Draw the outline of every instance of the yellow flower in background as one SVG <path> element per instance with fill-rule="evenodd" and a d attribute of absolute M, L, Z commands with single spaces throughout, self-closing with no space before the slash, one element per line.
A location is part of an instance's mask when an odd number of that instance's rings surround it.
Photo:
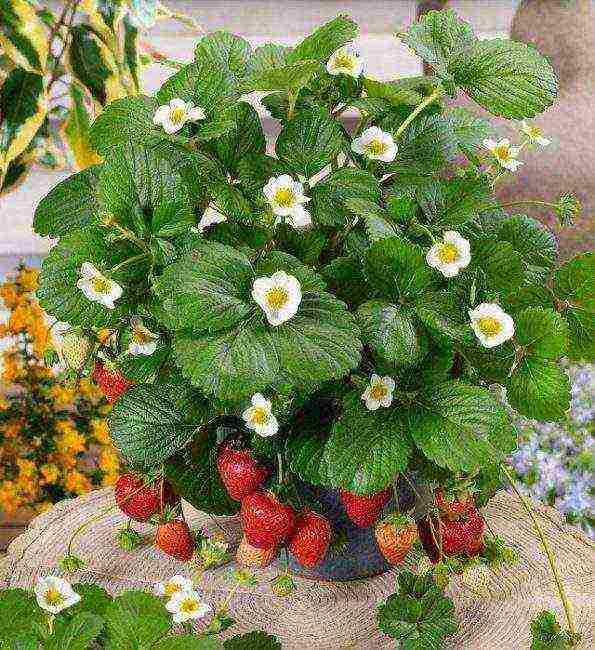
<path fill-rule="evenodd" d="M 56 443 L 58 449 L 62 454 L 66 454 L 70 453 L 75 454 L 85 451 L 87 444 L 85 437 L 78 432 L 70 420 L 61 420 L 56 423 L 56 430 L 61 434 Z"/>
<path fill-rule="evenodd" d="M 119 476 L 119 472 L 114 472 L 116 473 L 109 473 L 105 474 L 102 480 L 102 486 L 105 487 L 109 487 L 113 486 L 117 483 Z"/>
<path fill-rule="evenodd" d="M 21 286 L 24 291 L 31 292 L 36 291 L 38 284 L 39 270 L 25 267 L 20 270 L 20 271 L 17 277 L 17 283 Z"/>
<path fill-rule="evenodd" d="M 100 443 L 106 445 L 111 445 L 111 438 L 110 438 L 108 425 L 106 420 L 102 419 L 100 420 L 91 420 L 91 432 L 93 437 Z"/>
<path fill-rule="evenodd" d="M 99 341 L 102 345 L 105 345 L 108 341 L 112 333 L 109 329 L 104 328 L 99 330 L 97 337 Z"/>
<path fill-rule="evenodd" d="M 40 473 L 42 478 L 40 482 L 44 484 L 54 484 L 58 479 L 60 475 L 59 468 L 53 463 L 49 463 L 41 466 L 40 469 Z"/>
<path fill-rule="evenodd" d="M 100 391 L 96 385 L 88 378 L 84 376 L 80 381 L 77 388 L 80 395 L 90 400 L 97 400 L 101 399 L 102 395 Z"/>
<path fill-rule="evenodd" d="M 25 330 L 29 321 L 30 317 L 29 311 L 26 305 L 22 304 L 17 306 L 16 306 L 10 314 L 8 322 L 8 327 L 11 334 L 19 334 Z"/>
<path fill-rule="evenodd" d="M 47 511 L 48 510 L 53 506 L 52 502 L 48 501 L 43 501 L 35 505 L 35 510 L 40 514 Z"/>
<path fill-rule="evenodd" d="M 29 478 L 35 475 L 37 470 L 36 466 L 34 462 L 30 460 L 22 458 L 18 458 L 16 461 L 16 464 L 19 470 L 19 477 Z"/>
<path fill-rule="evenodd" d="M 5 438 L 12 439 L 17 438 L 20 434 L 22 430 L 24 424 L 22 420 L 14 420 L 0 427 L 0 432 L 2 432 Z"/>
<path fill-rule="evenodd" d="M 10 404 L 4 397 L 0 395 L 0 411 L 5 411 L 9 409 L 10 408 Z"/>
<path fill-rule="evenodd" d="M 0 508 L 5 514 L 9 515 L 15 512 L 19 508 L 22 503 L 22 501 L 17 492 L 17 489 L 15 483 L 11 481 L 5 481 L 0 484 Z"/>
<path fill-rule="evenodd" d="M 89 478 L 80 472 L 75 470 L 68 473 L 64 482 L 65 487 L 67 490 L 76 494 L 82 494 L 91 490 L 93 486 Z"/>
<path fill-rule="evenodd" d="M 71 405 L 75 397 L 75 393 L 72 389 L 56 384 L 50 389 L 48 393 L 50 397 L 54 400 L 55 405 L 60 409 L 62 409 Z"/>
<path fill-rule="evenodd" d="M 107 449 L 102 451 L 100 455 L 99 466 L 101 470 L 107 474 L 113 474 L 119 472 L 119 460 L 117 454 L 114 450 Z"/>
<path fill-rule="evenodd" d="M 5 305 L 8 309 L 14 309 L 22 298 L 18 291 L 17 287 L 14 283 L 8 282 L 0 285 L 0 297 L 3 301 Z"/>
<path fill-rule="evenodd" d="M 14 382 L 23 376 L 23 367 L 16 354 L 10 353 L 4 356 L 2 379 L 9 384 Z"/>

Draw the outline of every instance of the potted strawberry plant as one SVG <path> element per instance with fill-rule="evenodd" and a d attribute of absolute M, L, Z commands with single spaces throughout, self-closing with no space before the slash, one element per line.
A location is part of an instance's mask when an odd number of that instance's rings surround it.
<path fill-rule="evenodd" d="M 583 254 L 559 266 L 556 237 L 514 205 L 503 205 L 494 196 L 498 185 L 510 181 L 525 155 L 541 154 L 540 136 L 531 123 L 519 123 L 518 143 L 500 137 L 470 110 L 448 107 L 448 99 L 463 92 L 492 115 L 527 121 L 554 103 L 557 80 L 548 62 L 532 47 L 506 40 L 479 41 L 470 26 L 448 11 L 430 13 L 399 37 L 434 70 L 430 76 L 383 82 L 368 77 L 356 45 L 357 25 L 340 15 L 292 48 L 270 44 L 254 49 L 243 38 L 224 32 L 205 35 L 197 44 L 194 60 L 173 74 L 153 96 L 126 97 L 109 105 L 91 127 L 91 143 L 103 161 L 63 181 L 40 203 L 35 216 L 35 231 L 60 239 L 44 262 L 39 297 L 47 312 L 79 329 L 82 346 L 98 327 L 111 332 L 89 355 L 88 371 L 108 384 L 114 405 L 110 431 L 122 455 L 137 470 L 160 473 L 193 506 L 214 514 L 240 514 L 245 532 L 240 557 L 247 563 L 265 564 L 283 547 L 314 576 L 349 578 L 376 573 L 403 559 L 412 545 L 411 498 L 423 545 L 431 559 L 478 556 L 487 546 L 479 510 L 498 485 L 517 440 L 499 386 L 516 412 L 549 422 L 564 418 L 570 402 L 569 382 L 557 359 L 592 357 L 592 256 Z M 267 110 L 281 130 L 269 154 L 260 117 Z M 551 207 L 565 223 L 577 210 L 576 201 L 567 195 Z M 373 558 L 338 571 L 337 566 L 358 554 Z M 358 116 L 356 124 L 341 119 L 350 111 Z"/>

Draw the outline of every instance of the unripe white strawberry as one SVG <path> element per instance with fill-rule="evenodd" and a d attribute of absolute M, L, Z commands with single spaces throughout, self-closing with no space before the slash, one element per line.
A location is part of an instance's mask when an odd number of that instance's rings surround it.
<path fill-rule="evenodd" d="M 64 332 L 61 337 L 62 340 L 60 350 L 60 355 L 64 364 L 69 368 L 79 373 L 83 369 L 88 358 L 91 347 L 91 341 L 89 337 L 85 335 L 81 329 L 74 328 Z"/>

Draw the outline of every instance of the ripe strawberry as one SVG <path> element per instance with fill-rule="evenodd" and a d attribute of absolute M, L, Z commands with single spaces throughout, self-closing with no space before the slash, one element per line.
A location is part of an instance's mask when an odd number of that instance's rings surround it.
<path fill-rule="evenodd" d="M 391 497 L 392 492 L 390 487 L 380 492 L 366 496 L 360 496 L 344 490 L 340 491 L 341 500 L 348 516 L 357 526 L 366 527 L 371 525 L 376 522 L 381 513 L 383 507 L 387 504 Z"/>
<path fill-rule="evenodd" d="M 236 553 L 236 559 L 238 564 L 245 567 L 250 567 L 254 568 L 259 567 L 265 567 L 273 560 L 277 553 L 277 548 L 273 547 L 269 549 L 263 548 L 259 548 L 252 546 L 244 534 Z"/>
<path fill-rule="evenodd" d="M 327 519 L 315 512 L 311 511 L 306 511 L 298 516 L 296 523 L 295 530 L 289 544 L 288 549 L 303 567 L 313 567 L 322 561 L 326 554 L 331 540 L 332 534 L 331 527 Z"/>
<path fill-rule="evenodd" d="M 470 557 L 474 557 L 480 552 L 483 547 L 482 537 L 484 528 L 484 521 L 475 508 L 466 512 L 466 518 L 454 521 L 448 520 L 443 522 L 442 539 L 442 548 L 445 555 L 455 555 L 459 553 L 464 553 Z"/>
<path fill-rule="evenodd" d="M 120 476 L 115 485 L 114 491 L 115 499 L 121 511 L 129 517 L 140 522 L 146 522 L 154 515 L 161 512 L 167 506 L 175 506 L 179 501 L 170 484 L 163 479 L 147 483 L 146 478 L 141 475 L 131 473 Z"/>
<path fill-rule="evenodd" d="M 441 488 L 438 488 L 435 493 L 436 504 L 441 512 L 447 519 L 454 520 L 461 518 L 467 512 L 475 507 L 473 496 L 464 490 L 459 492 L 447 492 Z"/>
<path fill-rule="evenodd" d="M 195 541 L 186 522 L 180 519 L 175 519 L 162 523 L 158 526 L 155 538 L 155 545 L 165 553 L 180 561 L 189 561 L 193 554 L 195 546 Z"/>
<path fill-rule="evenodd" d="M 85 335 L 84 331 L 78 328 L 73 328 L 62 333 L 61 338 L 60 355 L 64 364 L 72 370 L 79 372 L 85 367 L 91 347 L 91 339 Z"/>
<path fill-rule="evenodd" d="M 106 365 L 100 362 L 96 362 L 92 373 L 92 377 L 96 384 L 100 387 L 109 403 L 113 403 L 119 399 L 127 390 L 134 386 L 134 383 L 127 380 L 116 370 L 110 368 Z"/>
<path fill-rule="evenodd" d="M 375 534 L 378 545 L 383 555 L 390 564 L 397 565 L 403 561 L 409 552 L 418 536 L 417 525 L 410 516 L 399 513 L 392 513 L 376 526 Z"/>
<path fill-rule="evenodd" d="M 295 527 L 296 513 L 290 505 L 282 504 L 273 494 L 256 491 L 246 496 L 242 501 L 240 514 L 244 532 L 248 542 L 255 547 L 268 549 L 273 548 L 283 541 L 288 541 Z"/>
<path fill-rule="evenodd" d="M 219 473 L 230 497 L 238 501 L 259 488 L 271 471 L 256 461 L 249 449 L 237 449 L 234 442 L 223 443 L 219 451 L 217 462 Z"/>

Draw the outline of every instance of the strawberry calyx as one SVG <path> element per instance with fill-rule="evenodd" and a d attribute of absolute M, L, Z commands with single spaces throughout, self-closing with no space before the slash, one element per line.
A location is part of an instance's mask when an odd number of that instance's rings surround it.
<path fill-rule="evenodd" d="M 406 513 L 396 512 L 392 512 L 385 517 L 379 522 L 379 526 L 385 525 L 389 525 L 397 529 L 405 527 L 411 525 L 415 525 L 415 521 L 410 515 Z"/>

